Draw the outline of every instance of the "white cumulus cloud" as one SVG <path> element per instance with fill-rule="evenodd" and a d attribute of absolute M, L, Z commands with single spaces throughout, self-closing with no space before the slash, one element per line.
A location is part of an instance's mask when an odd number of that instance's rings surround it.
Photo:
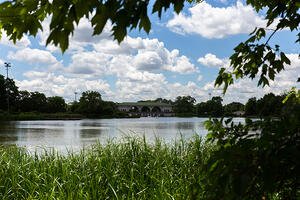
<path fill-rule="evenodd" d="M 18 50 L 15 52 L 9 52 L 8 57 L 10 59 L 25 62 L 31 63 L 48 64 L 53 64 L 59 61 L 48 51 L 37 49 L 25 48 L 23 49 Z"/>
<path fill-rule="evenodd" d="M 89 90 L 92 90 L 100 92 L 100 94 L 106 97 L 106 98 L 110 98 L 114 96 L 113 92 L 111 91 L 110 86 L 106 81 L 100 79 L 94 80 L 88 80 L 81 78 L 75 78 L 69 77 L 62 75 L 57 75 L 53 73 L 31 71 L 25 73 L 26 79 L 20 81 L 16 80 L 16 84 L 20 90 L 37 91 L 45 93 L 48 96 L 60 96 L 64 97 L 68 101 L 72 101 L 74 96 L 75 91 L 79 93 Z"/>
<path fill-rule="evenodd" d="M 27 47 L 31 45 L 31 43 L 27 35 L 25 35 L 19 40 L 17 40 L 15 44 L 11 41 L 5 32 L 2 32 L 1 38 L 0 40 L 0 44 L 3 45 L 4 45 L 16 48 L 22 48 Z"/>
<path fill-rule="evenodd" d="M 215 67 L 219 68 L 222 67 L 227 66 L 229 65 L 229 61 L 228 58 L 221 59 L 216 56 L 216 55 L 209 53 L 204 56 L 205 57 L 200 57 L 197 61 L 203 65 L 209 67 Z"/>
<path fill-rule="evenodd" d="M 189 15 L 182 13 L 176 15 L 167 23 L 167 27 L 173 31 L 182 34 L 197 34 L 203 37 L 208 38 L 223 38 L 227 36 L 232 35 L 243 33 L 249 33 L 253 31 L 255 27 L 266 27 L 266 22 L 261 15 L 260 17 L 252 7 L 248 5 L 244 5 L 239 1 L 234 5 L 227 7 L 214 7 L 205 1 L 200 3 L 189 9 Z"/>

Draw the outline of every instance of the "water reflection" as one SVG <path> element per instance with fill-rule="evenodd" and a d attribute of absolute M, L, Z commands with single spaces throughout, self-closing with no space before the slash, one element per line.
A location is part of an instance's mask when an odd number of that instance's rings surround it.
<path fill-rule="evenodd" d="M 4 145 L 11 144 L 15 143 L 18 139 L 18 137 L 16 133 L 15 132 L 14 125 L 15 124 L 11 123 L 0 122 L 0 144 Z"/>
<path fill-rule="evenodd" d="M 172 141 L 180 137 L 189 138 L 194 134 L 205 135 L 206 131 L 202 123 L 208 119 L 206 118 L 153 118 L 145 117 L 147 118 L 129 119 L 102 119 L 92 120 L 88 119 L 84 120 L 64 121 L 26 121 L 0 122 L 0 144 L 14 144 L 20 146 L 25 147 L 29 150 L 33 150 L 38 147 L 45 148 L 54 148 L 60 151 L 67 151 L 67 149 L 78 150 L 85 146 L 88 146 L 97 142 L 104 143 L 113 138 L 117 140 L 127 135 L 134 136 L 145 136 L 148 142 L 153 142 L 157 136 L 168 142 Z M 244 121 L 244 118 L 237 118 L 236 121 Z"/>

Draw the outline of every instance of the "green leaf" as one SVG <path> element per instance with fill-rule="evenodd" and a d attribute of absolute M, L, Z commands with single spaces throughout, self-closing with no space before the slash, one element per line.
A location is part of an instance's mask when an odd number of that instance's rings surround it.
<path fill-rule="evenodd" d="M 287 64 L 290 65 L 291 63 L 291 62 L 286 56 L 283 52 L 280 53 L 281 59 L 282 62 Z"/>
<path fill-rule="evenodd" d="M 126 28 L 124 27 L 119 26 L 115 25 L 113 28 L 113 34 L 114 38 L 118 41 L 118 43 L 122 42 L 124 38 L 127 34 Z"/>
<path fill-rule="evenodd" d="M 96 35 L 101 34 L 107 22 L 108 18 L 105 14 L 106 13 L 100 13 L 96 14 L 92 19 L 91 22 L 92 24 L 94 29 L 93 34 L 94 35 Z"/>
<path fill-rule="evenodd" d="M 174 1 L 174 9 L 177 14 L 183 9 L 184 5 L 184 1 L 182 0 L 176 0 L 178 1 Z"/>
<path fill-rule="evenodd" d="M 142 17 L 140 23 L 140 30 L 143 26 L 143 28 L 148 34 L 150 32 L 151 28 L 151 23 L 148 17 L 149 16 L 144 16 L 146 17 Z"/>
<path fill-rule="evenodd" d="M 276 73 L 272 68 L 269 68 L 268 75 L 271 80 L 274 80 L 275 76 L 275 72 Z"/>

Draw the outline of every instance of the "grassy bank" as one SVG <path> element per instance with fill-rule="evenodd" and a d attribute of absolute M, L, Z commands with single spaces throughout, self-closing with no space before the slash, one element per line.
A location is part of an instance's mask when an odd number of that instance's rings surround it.
<path fill-rule="evenodd" d="M 16 113 L 10 114 L 4 113 L 0 113 L 0 121 L 8 121 L 27 120 L 74 120 L 87 118 L 90 119 L 102 119 L 121 118 L 134 118 L 138 117 L 136 116 L 131 117 L 123 113 L 119 113 L 112 115 L 86 115 L 74 113 L 49 113 L 29 112 L 26 112 L 22 113 Z"/>
<path fill-rule="evenodd" d="M 65 113 L 41 113 L 29 112 L 25 112 L 27 113 L 8 114 L 0 114 L 0 121 L 4 121 L 21 120 L 72 120 L 81 119 L 85 117 L 79 114 Z"/>
<path fill-rule="evenodd" d="M 84 150 L 77 154 L 72 154 L 64 156 L 49 152 L 41 156 L 31 156 L 22 149 L 14 147 L 0 147 L 0 199 L 193 199 L 197 195 L 201 195 L 202 191 L 199 182 L 202 176 L 203 162 L 208 156 L 211 148 L 204 144 L 200 137 L 196 136 L 193 140 L 186 142 L 181 141 L 177 142 L 173 145 L 167 145 L 160 141 L 156 141 L 155 144 L 148 144 L 142 139 L 126 139 L 121 143 L 110 143 L 105 146 L 98 144 L 89 149 Z"/>

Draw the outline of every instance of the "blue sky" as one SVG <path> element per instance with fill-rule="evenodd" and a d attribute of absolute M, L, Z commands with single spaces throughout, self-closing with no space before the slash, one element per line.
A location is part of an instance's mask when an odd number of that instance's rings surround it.
<path fill-rule="evenodd" d="M 49 18 L 43 23 L 44 31 L 39 33 L 36 38 L 26 36 L 16 44 L 12 44 L 4 34 L 0 42 L 0 66 L 4 66 L 3 62 L 10 62 L 13 67 L 9 72 L 21 90 L 37 91 L 42 92 L 49 96 L 57 95 L 62 96 L 68 101 L 73 101 L 75 91 L 79 93 L 88 90 L 95 90 L 100 92 L 105 100 L 111 100 L 119 102 L 152 99 L 160 97 L 174 100 L 178 95 L 190 95 L 196 98 L 198 102 L 208 100 L 209 95 L 221 95 L 221 89 L 213 87 L 213 83 L 221 66 L 229 67 L 228 58 L 237 44 L 247 38 L 249 33 L 256 27 L 264 27 L 266 23 L 263 17 L 263 13 L 257 14 L 252 8 L 241 1 L 225 0 L 213 0 L 191 5 L 186 4 L 183 12 L 179 15 L 174 14 L 171 10 L 163 14 L 161 21 L 156 15 L 151 15 L 152 29 L 149 35 L 143 32 L 135 31 L 130 32 L 127 38 L 119 46 L 110 36 L 111 25 L 107 24 L 103 33 L 95 37 L 91 36 L 92 30 L 87 19 L 81 20 L 73 36 L 70 40 L 70 46 L 66 53 L 62 54 L 59 49 L 51 45 L 45 47 L 45 41 L 49 33 Z M 285 72 L 281 73 L 270 86 L 262 89 L 256 87 L 256 81 L 246 79 L 238 81 L 231 87 L 223 98 L 225 103 L 233 101 L 245 102 L 248 98 L 253 96 L 260 97 L 266 93 L 271 92 L 279 94 L 294 86 L 298 87 L 296 80 L 300 73 L 299 46 L 294 43 L 296 34 L 288 31 L 281 31 L 272 39 L 271 43 L 278 43 L 292 61 L 291 66 L 286 66 Z M 0 67 L 0 73 L 5 75 L 5 67 Z"/>

